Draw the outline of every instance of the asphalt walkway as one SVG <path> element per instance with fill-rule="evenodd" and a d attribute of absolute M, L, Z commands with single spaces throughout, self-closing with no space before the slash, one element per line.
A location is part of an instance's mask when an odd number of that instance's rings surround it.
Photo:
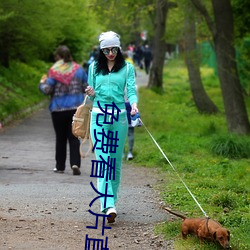
<path fill-rule="evenodd" d="M 93 234 L 93 230 L 87 229 L 82 224 L 81 237 L 76 247 L 71 245 L 76 241 L 71 237 L 61 245 L 57 242 L 59 248 L 55 247 L 53 237 L 50 232 L 52 225 L 68 222 L 73 223 L 81 222 L 85 224 L 93 222 L 94 218 L 88 211 L 90 203 L 96 195 L 90 185 L 90 181 L 96 182 L 90 176 L 91 160 L 95 158 L 93 154 L 82 160 L 81 169 L 82 175 L 74 177 L 68 163 L 64 174 L 57 174 L 52 171 L 55 165 L 54 154 L 55 138 L 49 111 L 45 106 L 30 116 L 12 126 L 0 130 L 0 250 L 11 249 L 83 249 L 84 237 L 85 233 Z M 157 242 L 152 233 L 154 224 L 166 220 L 167 214 L 158 207 L 160 202 L 157 191 L 152 188 L 159 180 L 156 170 L 140 168 L 136 168 L 124 162 L 122 183 L 120 193 L 120 199 L 117 206 L 118 214 L 116 233 L 123 232 L 124 236 L 114 237 L 110 241 L 111 249 L 127 249 L 138 249 L 138 241 L 134 241 L 132 234 L 137 235 L 141 244 L 140 249 L 164 249 L 151 242 Z M 37 234 L 33 237 L 26 233 L 28 227 L 32 227 L 34 221 L 41 223 L 48 220 L 52 223 L 46 228 L 36 225 L 36 231 L 43 232 L 45 240 L 41 241 Z M 144 86 L 147 82 L 147 76 L 142 72 L 137 72 L 137 86 Z M 12 221 L 17 218 L 22 218 L 22 222 L 27 221 L 29 226 L 23 227 L 17 227 Z M 95 202 L 92 209 L 99 212 L 99 202 Z M 143 235 L 145 231 L 150 231 L 152 238 L 148 234 Z M 131 228 L 127 232 L 126 228 Z M 33 244 L 32 248 L 28 247 Z"/>

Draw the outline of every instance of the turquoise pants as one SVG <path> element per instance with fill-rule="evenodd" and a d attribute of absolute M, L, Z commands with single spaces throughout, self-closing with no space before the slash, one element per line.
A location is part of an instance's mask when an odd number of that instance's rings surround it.
<path fill-rule="evenodd" d="M 101 207 L 101 211 L 105 213 L 105 209 L 111 207 L 115 207 L 118 197 L 118 192 L 120 184 L 121 179 L 122 165 L 122 159 L 124 147 L 126 140 L 128 129 L 128 124 L 126 110 L 124 112 L 120 113 L 118 121 L 114 120 L 112 124 L 103 124 L 104 120 L 104 114 L 99 112 L 92 111 L 91 116 L 90 132 L 92 140 L 94 146 L 96 143 L 95 150 L 96 161 L 104 161 L 108 163 L 108 159 L 115 158 L 115 178 L 113 181 L 113 175 L 112 178 L 106 181 L 107 172 L 107 164 L 105 164 L 104 174 L 104 178 L 97 178 L 97 190 L 101 193 L 105 194 L 106 183 L 108 183 L 107 195 L 113 195 L 114 197 L 100 197 Z M 117 143 L 118 147 L 114 151 L 116 152 L 110 152 L 110 147 L 102 147 L 103 143 L 107 143 L 107 138 L 104 137 L 103 134 L 108 134 L 108 130 L 115 134 L 117 130 L 117 138 L 119 139 Z M 103 205 L 106 198 L 106 206 Z M 103 152 L 103 149 L 107 150 L 107 152 Z M 97 118 L 98 120 L 98 124 L 102 126 L 97 125 Z"/>

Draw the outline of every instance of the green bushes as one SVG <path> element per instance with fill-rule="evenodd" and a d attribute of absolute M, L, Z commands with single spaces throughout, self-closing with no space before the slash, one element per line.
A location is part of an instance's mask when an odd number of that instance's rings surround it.
<path fill-rule="evenodd" d="M 4 124 L 6 120 L 10 115 L 14 116 L 19 117 L 22 111 L 26 109 L 30 108 L 39 103 L 46 98 L 41 94 L 38 89 L 38 85 L 41 77 L 48 69 L 48 65 L 40 61 L 33 61 L 32 66 L 19 62 L 12 61 L 9 69 L 3 68 L 5 67 L 0 67 L 0 122 Z"/>
<path fill-rule="evenodd" d="M 32 61 L 37 59 L 46 61 L 53 60 L 53 52 L 57 46 L 63 44 L 67 45 L 70 49 L 74 59 L 82 61 L 84 56 L 88 58 L 89 51 L 96 42 L 96 37 L 99 32 L 97 30 L 99 26 L 96 21 L 96 16 L 92 8 L 88 8 L 91 1 L 85 0 L 79 0 L 74 2 L 61 0 L 53 1 L 36 0 L 34 12 L 34 1 L 24 1 L 0 0 L 0 10 L 1 14 L 0 21 L 0 65 L 4 65 L 5 67 L 9 67 L 10 62 L 17 59 L 30 64 Z"/>
<path fill-rule="evenodd" d="M 228 135 L 222 135 L 214 138 L 211 143 L 211 149 L 213 154 L 220 156 L 237 159 L 244 158 L 249 158 L 250 156 L 250 142 L 249 138 L 242 138 L 238 136 Z"/>
<path fill-rule="evenodd" d="M 228 192 L 224 192 L 226 191 L 213 195 L 215 196 L 211 197 L 210 204 L 213 206 L 221 207 L 223 209 L 233 209 L 237 207 L 236 199 L 234 192 L 233 194 Z"/>

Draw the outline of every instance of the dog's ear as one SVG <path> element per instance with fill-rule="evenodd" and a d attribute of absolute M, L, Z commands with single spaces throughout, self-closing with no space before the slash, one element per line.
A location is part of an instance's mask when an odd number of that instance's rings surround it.
<path fill-rule="evenodd" d="M 216 240 L 216 232 L 214 232 L 213 235 L 213 239 Z"/>
<path fill-rule="evenodd" d="M 230 238 L 230 232 L 231 231 L 227 230 L 228 234 L 228 238 L 227 236 L 229 242 Z"/>

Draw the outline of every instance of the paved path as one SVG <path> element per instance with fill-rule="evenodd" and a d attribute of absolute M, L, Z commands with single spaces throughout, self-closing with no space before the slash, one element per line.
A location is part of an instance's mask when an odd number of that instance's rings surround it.
<path fill-rule="evenodd" d="M 136 69 L 136 82 L 139 88 L 140 87 L 144 87 L 148 85 L 148 80 L 149 76 L 144 73 L 144 71 L 137 68 Z"/>
<path fill-rule="evenodd" d="M 97 230 L 86 229 L 86 225 L 94 223 L 95 219 L 88 211 L 89 204 L 96 195 L 90 185 L 90 181 L 96 182 L 90 175 L 92 155 L 82 161 L 82 176 L 73 176 L 69 163 L 64 174 L 57 174 L 52 171 L 55 165 L 54 156 L 54 134 L 49 112 L 46 107 L 41 109 L 31 116 L 8 128 L 0 129 L 0 250 L 11 249 L 83 249 L 85 235 L 93 236 Z M 154 224 L 167 219 L 167 214 L 160 210 L 158 194 L 152 187 L 160 180 L 156 170 L 133 167 L 125 163 L 123 169 L 123 178 L 120 193 L 120 199 L 117 205 L 119 215 L 117 221 L 111 230 L 106 230 L 109 237 L 109 249 L 138 249 L 138 243 L 141 249 L 166 249 L 165 243 L 155 237 L 152 232 Z M 138 84 L 142 85 L 147 77 L 143 74 L 138 76 Z M 97 200 L 92 207 L 95 212 L 99 213 L 99 203 Z M 55 234 L 56 225 L 57 229 Z"/>

